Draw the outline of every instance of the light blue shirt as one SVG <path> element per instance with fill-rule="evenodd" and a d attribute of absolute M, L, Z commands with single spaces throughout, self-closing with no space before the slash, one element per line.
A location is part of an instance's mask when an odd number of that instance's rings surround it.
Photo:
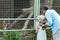
<path fill-rule="evenodd" d="M 58 30 L 60 29 L 60 16 L 59 15 L 55 10 L 51 9 L 52 10 L 47 10 L 45 14 L 45 16 L 47 20 L 47 25 L 52 27 L 52 31 L 54 35 L 57 31 Z"/>

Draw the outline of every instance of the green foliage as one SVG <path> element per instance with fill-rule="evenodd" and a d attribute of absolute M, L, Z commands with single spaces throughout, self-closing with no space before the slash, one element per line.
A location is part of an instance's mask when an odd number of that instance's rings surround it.
<path fill-rule="evenodd" d="M 22 33 L 16 32 L 9 32 L 5 34 L 3 35 L 5 36 L 3 36 L 5 40 L 22 40 L 23 38 L 23 37 Z"/>
<path fill-rule="evenodd" d="M 52 40 L 52 33 L 51 29 L 47 29 L 46 31 L 47 35 L 47 40 Z"/>
<path fill-rule="evenodd" d="M 26 31 L 26 33 L 24 32 L 4 32 L 4 35 L 3 36 L 5 40 L 29 40 L 27 39 L 32 40 L 34 40 L 32 39 L 36 40 L 36 35 L 35 30 L 31 31 Z M 27 37 L 27 38 L 26 39 L 26 37 Z"/>
<path fill-rule="evenodd" d="M 5 34 L 3 36 L 5 40 L 25 40 L 26 35 L 27 36 L 29 36 L 33 38 L 31 39 L 28 38 L 30 37 L 26 38 L 28 40 L 28 39 L 31 40 L 33 39 L 36 40 L 37 36 L 36 37 L 37 33 L 36 35 L 35 30 L 31 30 L 33 31 L 26 31 L 26 33 L 27 34 L 23 35 L 25 33 L 21 32 L 4 32 Z M 46 31 L 47 35 L 47 40 L 52 40 L 52 33 L 51 29 L 47 29 Z M 32 29 L 34 29 L 33 27 Z"/>
<path fill-rule="evenodd" d="M 36 35 L 37 35 L 36 33 L 35 30 L 31 31 L 32 36 L 33 35 L 33 39 L 36 40 L 37 37 Z M 34 29 L 34 28 L 33 28 Z"/>

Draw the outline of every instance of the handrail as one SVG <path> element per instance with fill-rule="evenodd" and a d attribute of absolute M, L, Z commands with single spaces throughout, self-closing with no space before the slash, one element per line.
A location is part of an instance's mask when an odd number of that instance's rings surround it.
<path fill-rule="evenodd" d="M 17 32 L 15 31 L 19 32 L 26 31 L 31 31 L 36 29 L 14 29 L 12 30 L 0 30 L 0 32 L 9 32 L 11 31 L 14 32 L 12 31 Z M 47 27 L 46 29 L 51 29 L 51 27 Z"/>
<path fill-rule="evenodd" d="M 0 32 L 8 32 L 13 31 L 11 32 L 15 31 L 14 32 L 18 31 L 16 32 L 23 31 L 29 31 L 30 30 L 31 31 L 36 29 L 22 29 L 24 30 L 21 29 L 17 30 L 19 29 L 15 30 L 17 29 L 13 30 L 0 30 Z"/>
<path fill-rule="evenodd" d="M 0 20 L 37 20 L 37 18 L 0 18 Z"/>

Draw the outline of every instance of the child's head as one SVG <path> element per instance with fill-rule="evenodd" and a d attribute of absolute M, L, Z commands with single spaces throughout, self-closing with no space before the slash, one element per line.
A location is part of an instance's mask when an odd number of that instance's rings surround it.
<path fill-rule="evenodd" d="M 44 22 L 42 21 L 46 18 L 45 17 L 44 15 L 40 15 L 36 18 L 40 21 L 38 22 Z"/>

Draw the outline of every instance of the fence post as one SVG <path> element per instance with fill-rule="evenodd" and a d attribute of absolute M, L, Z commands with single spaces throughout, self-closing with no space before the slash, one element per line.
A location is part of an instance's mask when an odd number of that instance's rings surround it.
<path fill-rule="evenodd" d="M 34 18 L 36 18 L 39 14 L 40 16 L 40 0 L 34 0 Z M 38 20 L 34 20 L 34 25 L 36 28 L 37 21 Z"/>

